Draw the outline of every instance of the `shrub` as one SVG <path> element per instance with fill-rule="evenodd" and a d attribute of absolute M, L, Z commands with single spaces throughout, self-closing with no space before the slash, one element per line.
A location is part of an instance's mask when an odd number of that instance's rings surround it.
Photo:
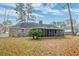
<path fill-rule="evenodd" d="M 41 29 L 33 28 L 35 29 L 31 29 L 29 32 L 29 36 L 32 36 L 34 40 L 35 39 L 39 39 L 37 38 L 42 36 L 42 30 Z"/>

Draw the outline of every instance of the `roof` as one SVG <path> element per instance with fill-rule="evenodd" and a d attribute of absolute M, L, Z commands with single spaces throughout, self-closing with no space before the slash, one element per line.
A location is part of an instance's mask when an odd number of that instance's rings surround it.
<path fill-rule="evenodd" d="M 59 28 L 51 24 L 42 24 L 31 22 L 24 22 L 17 24 L 11 27 L 25 28 Z"/>

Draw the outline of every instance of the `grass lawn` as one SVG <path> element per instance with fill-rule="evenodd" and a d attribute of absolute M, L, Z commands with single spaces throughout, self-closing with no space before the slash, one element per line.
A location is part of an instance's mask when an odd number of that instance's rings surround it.
<path fill-rule="evenodd" d="M 18 38 L 14 38 L 16 37 L 11 38 L 13 37 L 5 38 L 0 38 L 0 53 L 1 57 L 3 54 L 4 56 L 8 55 L 9 57 L 9 55 L 14 56 L 12 55 L 17 56 L 15 55 L 20 56 L 20 55 L 23 56 L 27 55 L 30 56 L 28 55 L 34 56 L 38 56 L 36 55 L 43 56 L 41 55 L 48 56 L 53 55 L 51 56 L 55 55 L 59 56 L 57 55 L 68 55 L 66 56 L 71 55 L 79 55 L 79 37 L 77 36 L 72 36 L 68 35 L 70 36 L 66 36 L 63 38 L 47 38 L 49 39 L 45 38 L 47 39 L 43 38 L 38 40 L 31 40 L 31 38 L 26 37 L 22 38 L 24 37 Z"/>

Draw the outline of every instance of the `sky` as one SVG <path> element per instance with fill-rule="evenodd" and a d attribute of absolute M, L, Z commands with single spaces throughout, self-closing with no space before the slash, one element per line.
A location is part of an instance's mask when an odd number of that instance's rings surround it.
<path fill-rule="evenodd" d="M 39 22 L 40 20 L 44 21 L 42 22 L 46 24 L 53 22 L 54 21 L 63 21 L 70 18 L 69 17 L 67 6 L 66 3 L 53 3 L 49 5 L 51 6 L 49 8 L 48 6 L 49 4 L 47 3 L 33 3 L 32 5 L 33 7 L 33 11 L 32 9 L 34 16 L 35 14 L 36 18 L 35 22 Z M 3 22 L 5 16 L 7 15 L 8 15 L 8 19 L 12 21 L 13 24 L 17 23 L 16 22 L 17 15 L 15 10 L 16 6 L 15 3 L 0 3 L 0 23 Z M 79 21 L 79 4 L 77 3 L 71 3 L 70 10 L 71 10 L 73 19 L 75 19 L 78 23 Z M 6 10 L 6 11 L 5 12 L 5 10 Z M 6 15 L 5 14 L 6 12 Z"/>

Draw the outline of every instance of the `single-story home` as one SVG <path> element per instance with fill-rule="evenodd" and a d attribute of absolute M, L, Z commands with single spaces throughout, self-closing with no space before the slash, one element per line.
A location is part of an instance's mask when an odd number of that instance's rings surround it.
<path fill-rule="evenodd" d="M 38 28 L 42 30 L 43 32 L 42 36 L 44 37 L 55 36 L 63 36 L 64 34 L 64 30 L 56 27 L 57 26 L 55 26 L 51 24 L 43 24 L 39 22 L 40 23 L 28 22 L 24 22 L 20 23 L 10 27 L 9 32 L 9 36 L 14 37 L 22 36 L 20 37 L 24 36 L 22 37 L 28 36 L 28 33 L 30 29 L 34 28 Z"/>

